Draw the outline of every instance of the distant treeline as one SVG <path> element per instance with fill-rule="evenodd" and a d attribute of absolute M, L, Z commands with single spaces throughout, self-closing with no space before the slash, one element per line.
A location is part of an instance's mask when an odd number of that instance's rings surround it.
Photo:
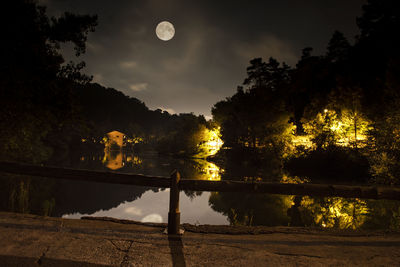
<path fill-rule="evenodd" d="M 185 114 L 170 114 L 166 111 L 158 110 L 151 110 L 142 102 L 136 98 L 127 96 L 120 92 L 112 88 L 107 88 L 95 83 L 89 83 L 82 85 L 76 84 L 73 88 L 73 94 L 78 103 L 80 116 L 83 118 L 86 126 L 85 138 L 99 140 L 107 133 L 114 130 L 118 130 L 125 134 L 129 138 L 140 138 L 141 142 L 136 146 L 149 146 L 163 153 L 170 153 L 174 154 L 183 151 L 189 155 L 196 153 L 196 146 L 201 141 L 200 137 L 194 137 L 204 128 L 212 128 L 211 123 L 207 122 L 203 115 L 197 116 L 191 113 Z M 80 140 L 83 133 L 80 133 L 76 138 Z"/>

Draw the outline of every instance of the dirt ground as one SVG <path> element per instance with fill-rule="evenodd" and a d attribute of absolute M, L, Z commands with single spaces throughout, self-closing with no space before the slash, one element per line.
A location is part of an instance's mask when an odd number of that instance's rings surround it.
<path fill-rule="evenodd" d="M 169 236 L 164 234 L 165 224 L 144 224 L 121 220 L 103 218 L 76 220 L 0 212 L 0 266 L 400 266 L 400 234 L 391 232 L 366 232 L 336 231 L 290 227 L 242 227 L 182 225 L 186 232 L 181 236 Z"/>

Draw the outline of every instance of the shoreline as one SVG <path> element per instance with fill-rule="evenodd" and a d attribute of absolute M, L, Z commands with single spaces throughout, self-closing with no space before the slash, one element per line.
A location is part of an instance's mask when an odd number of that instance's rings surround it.
<path fill-rule="evenodd" d="M 395 235 L 400 236 L 400 231 L 380 229 L 376 230 L 364 229 L 342 229 L 328 228 L 308 227 L 286 226 L 244 226 L 222 225 L 215 225 L 203 224 L 197 225 L 186 223 L 182 223 L 180 228 L 187 232 L 209 234 L 241 235 L 247 235 L 245 234 L 256 235 L 280 233 L 285 234 L 309 234 L 343 236 L 372 236 Z M 161 223 L 141 222 L 132 220 L 112 218 L 113 217 L 105 217 L 83 216 L 79 220 L 85 220 L 111 222 L 121 224 L 128 224 L 155 227 L 165 229 L 167 228 L 167 223 Z"/>

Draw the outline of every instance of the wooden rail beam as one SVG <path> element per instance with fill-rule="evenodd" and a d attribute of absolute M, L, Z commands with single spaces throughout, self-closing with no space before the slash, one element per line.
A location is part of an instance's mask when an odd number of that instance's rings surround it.
<path fill-rule="evenodd" d="M 256 182 L 251 183 L 239 181 L 217 181 L 197 180 L 181 179 L 178 184 L 180 190 L 204 191 L 235 192 L 252 193 L 264 193 L 290 195 L 303 195 L 323 197 L 332 196 L 351 198 L 383 199 L 400 200 L 400 188 L 392 186 L 357 186 L 337 185 L 315 184 L 284 184 L 278 183 Z M 37 176 L 61 179 L 78 180 L 119 184 L 123 184 L 166 188 L 171 187 L 170 178 L 164 177 L 137 175 L 111 172 L 84 170 L 70 169 L 55 167 L 49 167 L 7 162 L 0 162 L 0 172 L 4 172 L 25 175 Z"/>
<path fill-rule="evenodd" d="M 119 184 L 133 185 L 154 187 L 163 188 L 168 188 L 170 185 L 170 179 L 165 177 L 150 176 L 130 174 L 119 173 L 100 171 L 84 170 L 63 168 L 57 167 L 39 166 L 27 164 L 4 162 L 0 162 L 0 172 L 12 173 L 15 174 L 36 176 L 60 179 L 77 180 L 96 182 Z"/>
<path fill-rule="evenodd" d="M 256 193 L 282 194 L 285 195 L 303 195 L 323 197 L 333 196 L 349 198 L 385 199 L 400 200 L 400 187 L 378 186 L 357 186 L 337 185 L 315 184 L 286 184 L 278 183 L 256 182 L 251 183 L 239 181 L 220 181 L 194 180 L 183 179 L 180 182 L 179 186 L 181 190 L 206 191 L 231 192 Z"/>

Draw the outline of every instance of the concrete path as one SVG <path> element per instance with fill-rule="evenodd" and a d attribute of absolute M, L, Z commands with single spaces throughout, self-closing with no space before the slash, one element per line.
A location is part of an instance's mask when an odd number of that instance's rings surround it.
<path fill-rule="evenodd" d="M 165 225 L 154 225 L 150 226 L 127 221 L 97 220 L 75 220 L 0 212 L 0 266 L 166 266 L 400 266 L 400 233 L 384 233 L 336 232 L 301 228 L 269 227 L 248 228 L 244 227 L 221 227 L 207 226 L 199 227 L 184 225 L 186 232 L 182 237 L 169 237 L 162 233 Z M 234 234 L 221 234 L 229 231 Z"/>

